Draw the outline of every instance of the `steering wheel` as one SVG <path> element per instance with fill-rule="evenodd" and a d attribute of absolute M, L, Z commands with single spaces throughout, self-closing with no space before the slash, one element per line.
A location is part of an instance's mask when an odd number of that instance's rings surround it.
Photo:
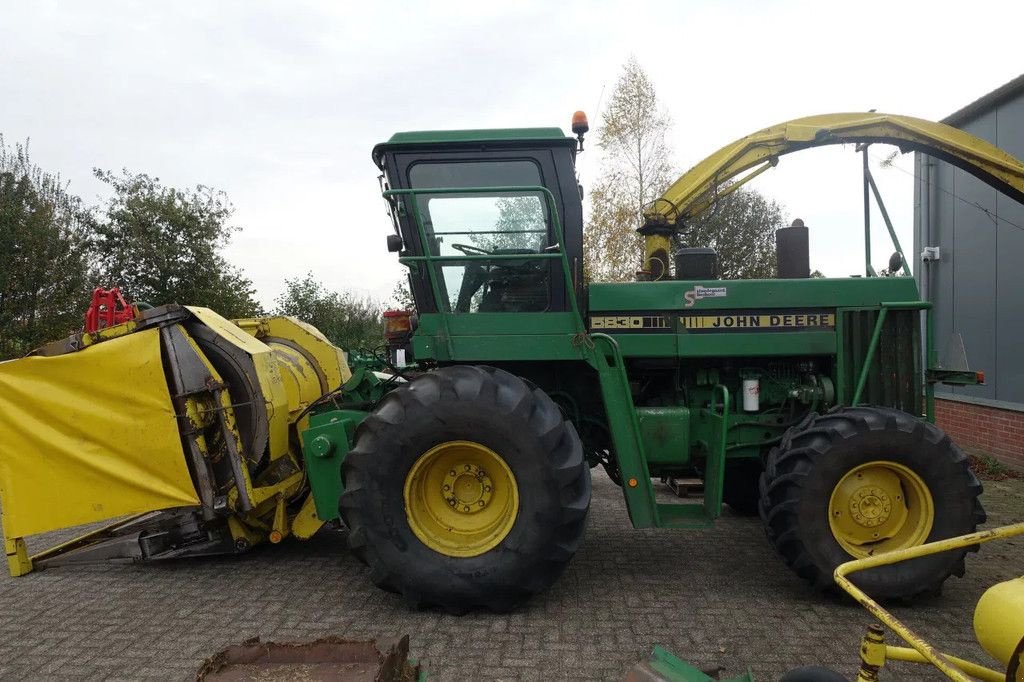
<path fill-rule="evenodd" d="M 468 255 L 475 253 L 483 255 L 492 255 L 491 251 L 475 246 L 458 243 L 452 243 L 451 247 L 462 252 L 463 254 Z"/>

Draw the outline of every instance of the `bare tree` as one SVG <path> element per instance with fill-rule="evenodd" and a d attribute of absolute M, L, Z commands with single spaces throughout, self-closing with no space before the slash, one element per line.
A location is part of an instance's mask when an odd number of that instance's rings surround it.
<path fill-rule="evenodd" d="M 669 116 L 660 107 L 654 84 L 635 58 L 630 58 L 625 65 L 602 117 L 602 124 L 597 133 L 597 143 L 602 152 L 602 173 L 590 192 L 591 214 L 584 233 L 585 268 L 588 279 L 599 281 L 623 281 L 631 279 L 641 264 L 642 253 L 641 240 L 634 230 L 641 225 L 643 209 L 660 196 L 675 177 L 665 136 L 671 125 Z"/>

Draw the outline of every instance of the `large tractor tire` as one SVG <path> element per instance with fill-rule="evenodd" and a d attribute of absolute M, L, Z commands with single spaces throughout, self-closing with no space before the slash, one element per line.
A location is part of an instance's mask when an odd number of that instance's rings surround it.
<path fill-rule="evenodd" d="M 349 547 L 369 565 L 372 579 L 379 587 L 402 594 L 412 608 L 439 607 L 456 614 L 479 607 L 504 612 L 550 586 L 567 566 L 582 540 L 591 498 L 591 479 L 578 434 L 544 391 L 501 369 L 479 366 L 457 366 L 432 371 L 389 393 L 357 429 L 354 446 L 342 465 L 345 490 L 340 501 L 340 514 L 349 528 Z"/>
<path fill-rule="evenodd" d="M 834 590 L 833 571 L 841 562 L 973 532 L 986 518 L 978 498 L 983 488 L 969 468 L 966 455 L 938 428 L 901 411 L 885 408 L 845 407 L 823 415 L 813 415 L 788 431 L 769 455 L 761 482 L 760 512 L 770 541 L 789 567 L 820 590 Z M 963 576 L 966 550 L 956 550 L 869 570 L 852 577 L 859 587 L 876 599 L 900 598 L 909 599 L 925 593 L 937 593 L 949 575 Z"/>

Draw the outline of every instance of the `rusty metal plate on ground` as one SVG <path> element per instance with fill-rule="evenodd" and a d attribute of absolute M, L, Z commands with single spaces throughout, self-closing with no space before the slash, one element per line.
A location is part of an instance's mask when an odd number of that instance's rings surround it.
<path fill-rule="evenodd" d="M 393 642 L 353 641 L 330 637 L 307 643 L 286 643 L 262 642 L 257 638 L 227 648 L 204 662 L 196 676 L 197 681 L 237 682 L 252 681 L 301 680 L 315 682 L 412 682 L 426 678 L 421 676 L 419 665 L 409 660 L 409 638 L 405 636 Z"/>

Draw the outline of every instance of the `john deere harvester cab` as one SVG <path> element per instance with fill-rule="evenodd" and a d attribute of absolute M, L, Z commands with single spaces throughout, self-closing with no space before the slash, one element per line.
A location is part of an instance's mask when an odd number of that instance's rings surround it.
<path fill-rule="evenodd" d="M 578 295 L 582 276 L 582 232 L 577 228 L 558 235 L 560 225 L 582 226 L 582 209 L 574 166 L 577 143 L 556 128 L 488 131 L 484 130 L 399 133 L 373 150 L 374 160 L 386 175 L 396 235 L 388 244 L 394 250 L 401 250 L 404 263 L 423 263 L 410 272 L 410 287 L 420 313 L 516 313 L 567 312 L 572 310 L 561 263 L 563 254 L 571 264 L 572 286 Z M 427 266 L 427 257 L 440 259 Z"/>

